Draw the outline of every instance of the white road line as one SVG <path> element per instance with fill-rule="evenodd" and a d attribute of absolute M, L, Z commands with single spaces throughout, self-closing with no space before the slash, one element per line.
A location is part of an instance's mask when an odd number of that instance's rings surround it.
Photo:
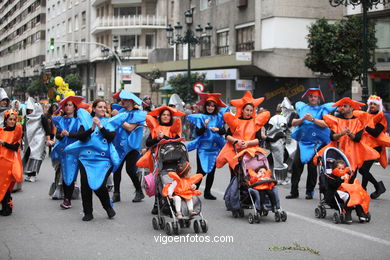
<path fill-rule="evenodd" d="M 290 217 L 291 216 L 311 223 L 322 226 L 323 227 L 335 230 L 351 235 L 358 237 L 363 238 L 370 241 L 382 244 L 388 246 L 390 246 L 390 241 L 376 237 L 372 236 L 362 233 L 344 228 L 339 225 L 327 223 L 314 219 L 297 214 L 290 211 L 287 211 L 287 215 Z M 218 194 L 222 196 L 224 195 L 224 192 L 218 191 L 220 190 L 213 189 L 213 192 Z"/>

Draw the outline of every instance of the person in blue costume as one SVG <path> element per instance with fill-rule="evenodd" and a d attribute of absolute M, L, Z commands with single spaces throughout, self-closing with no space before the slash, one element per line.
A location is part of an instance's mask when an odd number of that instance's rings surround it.
<path fill-rule="evenodd" d="M 123 89 L 119 94 L 119 98 L 121 99 L 122 108 L 119 110 L 119 114 L 123 113 L 127 115 L 126 120 L 121 127 L 117 130 L 117 133 L 113 142 L 119 155 L 121 162 L 119 167 L 114 174 L 114 192 L 112 198 L 113 202 L 120 202 L 120 194 L 121 172 L 124 165 L 126 162 L 126 171 L 132 181 L 136 191 L 133 202 L 140 202 L 145 197 L 143 193 L 140 180 L 137 175 L 137 169 L 136 163 L 139 157 L 145 123 L 146 113 L 137 108 L 142 105 L 142 100 L 135 95 Z"/>
<path fill-rule="evenodd" d="M 113 218 L 116 214 L 110 203 L 110 199 L 106 184 L 107 179 L 110 173 L 118 168 L 120 164 L 119 156 L 113 144 L 117 129 L 122 125 L 126 118 L 126 114 L 119 114 L 112 118 L 104 118 L 107 111 L 107 104 L 104 100 L 98 99 L 93 102 L 91 115 L 85 109 L 78 109 L 77 116 L 80 121 L 81 125 L 77 135 L 75 136 L 79 141 L 67 146 L 64 152 L 72 154 L 78 157 L 78 161 L 73 162 L 74 165 L 78 163 L 80 169 L 81 191 L 82 202 L 84 214 L 83 221 L 89 221 L 93 219 L 92 196 L 92 190 L 97 195 L 103 207 L 106 211 L 109 218 Z"/>
<path fill-rule="evenodd" d="M 56 172 L 56 181 L 62 182 L 64 194 L 64 201 L 59 206 L 64 209 L 68 209 L 72 207 L 71 202 L 78 171 L 78 164 L 74 165 L 72 162 L 78 158 L 73 155 L 63 152 L 67 146 L 77 141 L 75 137 L 80 127 L 80 125 L 76 115 L 78 108 L 87 108 L 90 106 L 82 102 L 85 98 L 78 96 L 68 96 L 59 103 L 60 108 L 64 114 L 63 116 L 57 116 L 52 118 L 52 123 L 57 127 L 56 138 L 57 140 L 52 151 L 51 156 Z M 62 181 L 59 179 L 62 174 Z"/>
<path fill-rule="evenodd" d="M 315 149 L 318 150 L 330 142 L 330 130 L 322 120 L 323 116 L 332 112 L 336 109 L 331 106 L 335 103 L 326 103 L 319 106 L 320 98 L 324 103 L 324 98 L 320 89 L 318 88 L 311 88 L 306 91 L 302 97 L 302 99 L 307 96 L 308 98 L 308 104 L 298 101 L 295 106 L 297 113 L 295 117 L 291 117 L 292 122 L 287 122 L 295 127 L 291 135 L 291 137 L 298 141 L 298 148 L 294 158 L 292 168 L 291 189 L 290 194 L 286 196 L 286 199 L 293 199 L 299 197 L 298 185 L 304 168 L 304 164 L 307 164 L 308 170 L 308 175 L 306 185 L 306 199 L 312 199 L 317 181 L 317 168 L 312 161 L 315 154 Z"/>
<path fill-rule="evenodd" d="M 197 149 L 197 173 L 203 174 L 203 176 L 207 175 L 204 193 L 204 199 L 216 200 L 216 197 L 211 194 L 211 188 L 213 184 L 216 167 L 216 159 L 220 151 L 226 143 L 224 136 L 226 132 L 224 125 L 223 115 L 229 108 L 220 99 L 220 94 L 215 93 L 211 94 L 205 93 L 199 93 L 200 101 L 196 104 L 203 107 L 204 113 L 187 115 L 187 120 L 196 127 L 196 138 L 187 145 L 188 152 Z M 196 184 L 198 189 L 202 180 Z"/>

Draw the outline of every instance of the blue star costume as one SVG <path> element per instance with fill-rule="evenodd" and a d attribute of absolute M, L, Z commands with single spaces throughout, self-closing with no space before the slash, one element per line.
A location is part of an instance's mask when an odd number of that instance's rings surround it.
<path fill-rule="evenodd" d="M 82 163 L 86 171 L 89 185 L 92 190 L 98 190 L 101 186 L 106 176 L 107 171 L 113 166 L 113 173 L 120 164 L 120 160 L 119 155 L 112 143 L 108 143 L 97 126 L 86 142 L 78 141 L 66 147 L 65 152 L 72 154 L 78 157 L 80 162 Z M 115 131 L 123 124 L 126 119 L 126 114 L 122 113 L 112 118 L 101 118 L 100 121 L 104 128 L 110 131 Z M 78 109 L 77 116 L 84 128 L 89 130 L 92 126 L 92 118 L 88 111 L 82 109 Z M 77 164 L 77 161 L 72 163 Z"/>
<path fill-rule="evenodd" d="M 214 167 L 216 162 L 216 159 L 220 151 L 224 146 L 227 140 L 222 136 L 210 130 L 210 127 L 215 127 L 220 129 L 224 127 L 224 123 L 223 114 L 229 111 L 229 107 L 222 107 L 217 115 L 193 114 L 187 116 L 187 120 L 198 128 L 204 127 L 206 118 L 210 120 L 204 134 L 196 138 L 192 141 L 187 144 L 188 151 L 191 151 L 197 149 L 200 160 L 201 166 L 205 173 L 210 173 Z"/>
<path fill-rule="evenodd" d="M 330 143 L 330 128 L 323 128 L 310 121 L 304 120 L 301 125 L 297 126 L 293 131 L 291 137 L 299 142 L 300 154 L 300 158 L 302 163 L 308 163 L 313 157 L 315 153 L 315 145 L 318 149 L 322 145 Z M 335 103 L 327 103 L 322 105 L 316 106 L 311 106 L 303 102 L 297 102 L 295 106 L 298 114 L 301 119 L 305 114 L 310 113 L 314 118 L 322 120 L 322 118 L 325 114 L 329 114 L 335 110 L 335 107 L 331 106 Z"/>
<path fill-rule="evenodd" d="M 64 183 L 69 186 L 75 181 L 77 177 L 78 169 L 77 156 L 64 152 L 65 148 L 69 145 L 77 141 L 78 140 L 74 138 L 70 138 L 69 136 L 64 136 L 62 139 L 58 140 L 54 146 L 53 150 L 51 154 L 51 160 L 55 161 L 59 160 L 60 162 L 61 171 L 63 176 Z M 69 118 L 61 116 L 57 116 L 52 118 L 53 125 L 54 124 L 60 133 L 64 130 L 71 132 L 77 132 L 80 126 L 79 120 L 74 117 L 69 117 Z"/>

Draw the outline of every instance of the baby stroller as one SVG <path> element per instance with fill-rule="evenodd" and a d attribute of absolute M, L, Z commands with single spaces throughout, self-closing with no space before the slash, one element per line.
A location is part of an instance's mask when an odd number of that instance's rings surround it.
<path fill-rule="evenodd" d="M 318 155 L 319 165 L 319 196 L 320 200 L 319 204 L 315 209 L 315 218 L 325 218 L 327 214 L 327 209 L 335 209 L 332 219 L 335 224 L 344 223 L 345 221 L 345 214 L 342 206 L 334 194 L 333 202 L 327 201 L 325 198 L 325 193 L 328 189 L 329 178 L 331 178 L 332 170 L 335 161 L 342 160 L 346 163 L 347 167 L 350 167 L 350 164 L 346 156 L 338 149 L 333 147 L 328 147 L 324 152 L 322 157 Z M 366 214 L 367 218 L 366 222 L 370 222 L 371 216 L 369 212 Z M 354 170 L 350 172 L 351 180 L 355 173 Z"/>
<path fill-rule="evenodd" d="M 157 216 L 153 216 L 152 223 L 154 230 L 165 229 L 167 235 L 179 234 L 181 228 L 189 228 L 191 225 L 191 221 L 193 221 L 193 228 L 195 233 L 198 233 L 202 230 L 205 234 L 208 229 L 207 221 L 203 217 L 201 210 L 201 200 L 196 196 L 193 197 L 194 210 L 199 214 L 191 217 L 190 217 L 186 203 L 182 199 L 182 211 L 183 217 L 182 219 L 178 219 L 175 214 L 176 211 L 172 202 L 168 197 L 163 197 L 162 194 L 163 187 L 167 184 L 172 183 L 172 179 L 168 175 L 169 172 L 176 171 L 176 168 L 179 163 L 188 162 L 189 160 L 187 149 L 184 143 L 181 142 L 185 139 L 181 138 L 180 139 L 170 140 L 163 140 L 158 143 L 155 151 L 157 152 L 153 155 L 154 165 L 155 165 L 153 174 L 155 183 L 155 193 L 158 212 Z M 166 221 L 165 216 L 171 217 L 171 221 Z"/>
<path fill-rule="evenodd" d="M 248 148 L 238 153 L 237 152 L 236 147 L 234 147 L 236 153 L 238 157 L 238 164 L 235 169 L 236 176 L 233 177 L 226 191 L 224 198 L 227 209 L 231 211 L 234 218 L 240 217 L 244 217 L 245 215 L 244 209 L 250 209 L 254 211 L 248 214 L 248 222 L 251 224 L 255 223 L 260 223 L 260 216 L 267 216 L 269 211 L 272 211 L 272 205 L 267 195 L 266 201 L 262 208 L 264 210 L 258 211 L 256 207 L 253 193 L 248 190 L 262 183 L 258 182 L 250 186 L 247 181 L 249 177 L 246 169 L 252 169 L 256 171 L 263 166 L 269 168 L 269 164 L 265 154 L 265 151 L 261 152 L 262 148 L 257 148 L 254 153 L 253 148 Z M 287 214 L 285 211 L 275 212 L 275 221 L 278 222 L 287 220 Z M 280 201 L 277 187 L 275 185 L 272 190 L 274 192 L 276 201 L 276 207 L 280 209 Z"/>

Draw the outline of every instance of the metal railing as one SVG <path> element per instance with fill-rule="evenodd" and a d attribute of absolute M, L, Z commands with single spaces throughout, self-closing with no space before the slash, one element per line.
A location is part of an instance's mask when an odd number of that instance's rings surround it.
<path fill-rule="evenodd" d="M 101 17 L 97 17 L 92 26 L 92 30 L 97 30 L 101 27 L 107 28 L 108 27 L 116 28 L 135 27 L 146 27 L 166 29 L 167 25 L 167 21 L 166 17 L 157 16 L 141 15 L 136 16 L 119 16 Z"/>

